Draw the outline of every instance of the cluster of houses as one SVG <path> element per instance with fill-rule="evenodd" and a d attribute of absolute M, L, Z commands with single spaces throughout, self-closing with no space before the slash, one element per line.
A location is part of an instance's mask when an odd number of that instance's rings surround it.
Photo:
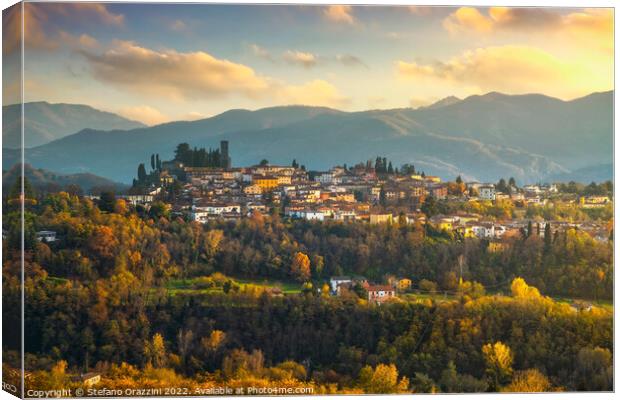
<path fill-rule="evenodd" d="M 390 222 L 391 218 L 376 211 L 378 205 L 407 205 L 412 211 L 408 217 L 412 223 L 420 216 L 416 211 L 428 195 L 445 199 L 448 187 L 436 177 L 403 177 L 399 176 L 381 177 L 372 171 L 335 167 L 326 172 L 310 173 L 299 167 L 263 164 L 248 167 L 224 169 L 214 168 L 181 167 L 184 185 L 182 197 L 174 206 L 177 212 L 185 212 L 192 220 L 203 222 L 216 218 L 235 219 L 250 215 L 254 211 L 267 212 L 272 206 L 280 207 L 285 217 L 315 221 L 335 220 L 340 221 L 362 220 L 372 223 Z"/>
<path fill-rule="evenodd" d="M 187 215 L 192 220 L 204 223 L 214 218 L 237 219 L 250 215 L 255 211 L 266 212 L 275 207 L 279 207 L 287 218 L 317 221 L 333 220 L 342 221 L 362 220 L 372 223 L 391 222 L 394 217 L 383 212 L 378 212 L 379 206 L 403 206 L 411 211 L 406 216 L 408 222 L 417 222 L 422 216 L 417 211 L 426 197 L 432 196 L 438 199 L 447 198 L 449 187 L 436 176 L 388 174 L 377 174 L 374 169 L 362 166 L 351 168 L 336 166 L 327 171 L 309 172 L 295 163 L 291 166 L 282 166 L 263 163 L 254 166 L 233 168 L 229 166 L 231 158 L 227 157 L 228 165 L 219 168 L 209 167 L 189 167 L 175 161 L 164 162 L 160 173 L 161 186 L 177 181 L 183 184 L 182 193 L 172 205 L 173 212 Z M 157 196 L 162 187 L 154 187 L 144 194 L 123 196 L 131 204 L 150 204 Z M 228 143 L 223 141 L 220 147 L 227 149 Z"/>
<path fill-rule="evenodd" d="M 513 186 L 508 186 L 503 192 L 498 190 L 495 184 L 472 182 L 468 182 L 466 185 L 467 190 L 478 192 L 478 199 L 487 201 L 510 200 L 514 202 L 519 202 L 525 205 L 534 204 L 545 204 L 549 196 L 558 193 L 558 187 L 554 184 L 530 185 L 526 185 L 520 188 Z"/>

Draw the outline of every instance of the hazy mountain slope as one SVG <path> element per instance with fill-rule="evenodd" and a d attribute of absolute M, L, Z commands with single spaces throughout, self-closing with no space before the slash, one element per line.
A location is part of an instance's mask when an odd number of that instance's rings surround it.
<path fill-rule="evenodd" d="M 568 102 L 537 94 L 512 96 L 496 93 L 491 93 L 481 96 L 472 96 L 459 102 L 436 108 L 419 109 L 409 111 L 409 115 L 429 130 L 452 136 L 473 138 L 487 144 L 496 144 L 544 155 L 570 169 L 583 167 L 594 164 L 608 163 L 612 162 L 613 124 L 613 91 L 594 94 Z"/>
<path fill-rule="evenodd" d="M 321 107 L 288 106 L 262 109 L 257 111 L 239 110 L 231 110 L 208 119 L 193 121 L 179 121 L 146 128 L 104 131 L 88 129 L 41 146 L 29 149 L 25 153 L 26 163 L 64 173 L 90 172 L 126 182 L 130 182 L 135 175 L 138 163 L 147 161 L 151 153 L 159 153 L 164 160 L 172 157 L 174 149 L 178 143 L 187 142 L 194 146 L 219 146 L 219 139 L 212 139 L 223 133 L 234 131 L 274 127 L 288 124 L 295 121 L 302 121 L 323 114 L 344 114 L 339 111 Z M 19 158 L 18 150 L 3 149 L 3 168 L 10 168 Z"/>
<path fill-rule="evenodd" d="M 70 175 L 59 174 L 43 169 L 36 169 L 25 163 L 24 168 L 25 176 L 35 189 L 50 188 L 55 187 L 59 189 L 67 188 L 65 186 L 74 184 L 80 186 L 83 190 L 87 192 L 96 187 L 103 188 L 112 188 L 117 191 L 127 189 L 126 185 L 95 175 L 88 173 L 68 174 Z M 17 164 L 8 171 L 4 171 L 2 176 L 3 190 L 6 192 L 21 175 L 21 169 Z"/>
<path fill-rule="evenodd" d="M 26 148 L 41 145 L 74 133 L 86 128 L 106 130 L 117 129 L 131 129 L 145 126 L 141 123 L 129 120 L 112 113 L 100 111 L 88 106 L 72 104 L 52 104 L 45 102 L 31 102 L 24 105 L 25 122 L 24 127 L 25 136 L 24 140 Z M 15 104 L 13 105 L 3 106 L 3 147 L 10 148 L 19 148 L 21 141 L 20 135 L 21 129 L 21 105 Z"/>
<path fill-rule="evenodd" d="M 540 95 L 510 96 L 495 93 L 449 102 L 431 109 L 397 109 L 346 113 L 329 109 L 298 106 L 276 107 L 254 111 L 234 110 L 201 121 L 177 122 L 126 131 L 101 131 L 89 129 L 26 151 L 26 163 L 64 173 L 90 172 L 128 183 L 135 176 L 138 162 L 147 162 L 150 153 L 159 153 L 162 159 L 171 158 L 176 144 L 187 141 L 190 145 L 217 147 L 221 139 L 229 139 L 233 165 L 251 165 L 264 158 L 274 163 L 290 163 L 294 158 L 311 169 L 325 169 L 336 164 L 351 164 L 380 155 L 390 158 L 397 166 L 405 162 L 412 162 L 432 173 L 448 178 L 461 174 L 471 179 L 490 180 L 513 176 L 521 182 L 535 182 L 550 176 L 596 165 L 612 162 L 612 92 L 593 95 L 567 102 Z M 5 150 L 4 168 L 16 161 L 16 153 Z"/>
<path fill-rule="evenodd" d="M 614 171 L 613 164 L 602 164 L 600 165 L 595 165 L 574 170 L 569 172 L 551 175 L 547 179 L 552 182 L 554 181 L 563 182 L 575 181 L 576 182 L 589 183 L 593 181 L 597 182 L 601 182 L 609 180 L 613 180 Z"/>
<path fill-rule="evenodd" d="M 541 178 L 551 171 L 557 173 L 567 171 L 559 165 L 539 156 L 501 146 L 489 146 L 472 139 L 451 137 L 427 132 L 413 122 L 393 116 L 387 119 L 385 115 L 352 115 L 340 116 L 323 116 L 307 121 L 278 128 L 251 132 L 239 132 L 221 136 L 231 141 L 233 155 L 238 154 L 234 161 L 240 165 L 249 165 L 265 157 L 273 163 L 288 164 L 294 159 L 312 168 L 328 168 L 336 163 L 352 165 L 377 155 L 385 155 L 397 165 L 412 163 L 422 166 L 430 173 L 452 178 L 460 173 L 470 178 L 485 179 L 496 179 L 498 173 L 523 179 L 529 176 Z"/>

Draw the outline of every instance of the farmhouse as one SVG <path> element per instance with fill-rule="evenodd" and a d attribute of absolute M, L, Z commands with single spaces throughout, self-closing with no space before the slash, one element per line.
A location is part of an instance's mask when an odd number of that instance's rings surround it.
<path fill-rule="evenodd" d="M 368 302 L 382 303 L 386 301 L 395 297 L 395 289 L 388 285 L 372 285 L 367 288 L 368 296 Z"/>

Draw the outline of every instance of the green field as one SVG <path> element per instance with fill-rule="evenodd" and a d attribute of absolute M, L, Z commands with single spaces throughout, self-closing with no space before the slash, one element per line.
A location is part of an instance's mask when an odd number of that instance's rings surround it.
<path fill-rule="evenodd" d="M 598 301 L 583 299 L 574 299 L 562 297 L 552 297 L 553 300 L 557 302 L 572 304 L 576 302 L 580 302 L 589 303 L 594 306 L 599 307 L 611 312 L 614 310 L 613 301 L 607 300 L 598 300 Z"/>
<path fill-rule="evenodd" d="M 267 288 L 280 288 L 284 294 L 296 294 L 301 292 L 301 284 L 294 282 L 286 282 L 270 280 L 255 280 L 230 278 L 243 289 L 245 286 L 250 285 Z M 190 279 L 170 280 L 166 285 L 166 289 L 174 294 L 183 293 L 190 293 L 194 294 L 199 293 L 204 293 L 221 292 L 223 288 L 217 287 L 202 289 L 196 288 L 196 278 Z"/>

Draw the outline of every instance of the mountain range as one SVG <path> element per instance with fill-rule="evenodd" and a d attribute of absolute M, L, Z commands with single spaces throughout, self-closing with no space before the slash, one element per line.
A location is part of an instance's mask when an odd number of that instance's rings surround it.
<path fill-rule="evenodd" d="M 30 102 L 24 104 L 24 114 L 25 118 L 24 131 L 24 144 L 26 148 L 35 147 L 72 134 L 86 128 L 106 130 L 117 129 L 132 129 L 146 126 L 141 123 L 127 119 L 112 113 L 100 111 L 89 106 L 73 104 L 52 104 L 45 102 Z M 21 104 L 3 106 L 3 147 L 16 149 L 21 147 Z"/>
<path fill-rule="evenodd" d="M 460 99 L 451 96 L 428 107 L 354 112 L 345 112 L 327 108 L 299 106 L 272 107 L 254 111 L 232 110 L 204 120 L 175 122 L 126 130 L 116 129 L 100 130 L 89 127 L 73 134 L 27 150 L 25 162 L 62 173 L 88 172 L 129 183 L 135 175 L 138 163 L 147 162 L 151 153 L 159 153 L 162 159 L 170 159 L 177 143 L 186 142 L 193 146 L 217 147 L 220 140 L 229 140 L 233 166 L 252 165 L 265 158 L 274 164 L 290 164 L 293 158 L 310 169 L 326 169 L 334 165 L 353 164 L 380 156 L 386 157 L 396 165 L 411 163 L 428 173 L 451 179 L 460 174 L 466 179 L 495 182 L 501 177 L 515 177 L 519 183 L 531 183 L 558 177 L 570 179 L 574 171 L 583 181 L 611 179 L 613 156 L 613 95 L 612 91 L 592 94 L 572 101 L 565 101 L 538 94 L 508 95 L 494 92 Z M 5 149 L 3 167 L 7 168 L 17 160 L 17 152 Z"/>

